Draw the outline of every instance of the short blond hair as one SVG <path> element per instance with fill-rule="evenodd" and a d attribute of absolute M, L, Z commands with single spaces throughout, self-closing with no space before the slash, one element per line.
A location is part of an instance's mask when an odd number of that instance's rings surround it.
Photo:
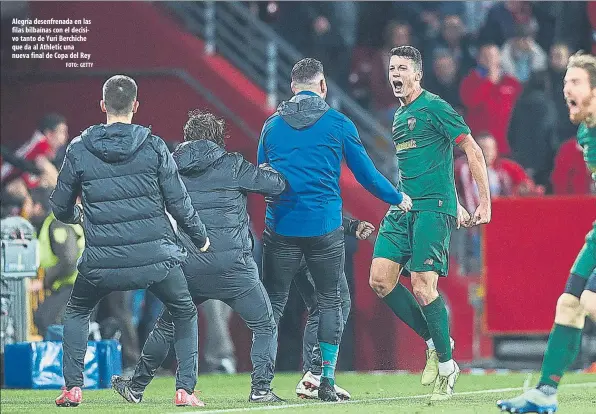
<path fill-rule="evenodd" d="M 584 69 L 588 74 L 591 88 L 596 88 L 596 57 L 593 55 L 582 52 L 584 51 L 579 51 L 570 57 L 568 63 L 567 68 L 577 68 Z"/>

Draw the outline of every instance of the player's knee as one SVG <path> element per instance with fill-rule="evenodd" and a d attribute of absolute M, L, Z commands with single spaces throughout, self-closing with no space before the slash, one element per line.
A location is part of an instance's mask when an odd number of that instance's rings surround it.
<path fill-rule="evenodd" d="M 430 284 L 419 284 L 412 287 L 413 293 L 415 297 L 419 304 L 423 306 L 427 305 L 436 299 L 438 295 L 436 288 Z"/>
<path fill-rule="evenodd" d="M 67 303 L 64 313 L 64 319 L 71 319 L 77 317 L 90 315 L 92 313 L 93 309 L 80 303 L 77 303 L 70 299 Z"/>
<path fill-rule="evenodd" d="M 596 321 L 596 292 L 588 291 L 590 290 L 585 290 L 582 294 L 580 300 L 580 305 L 588 315 L 592 319 Z"/>
<path fill-rule="evenodd" d="M 378 296 L 382 298 L 389 294 L 396 285 L 399 273 L 399 265 L 391 262 L 387 263 L 386 259 L 373 259 L 369 281 L 369 285 Z M 390 268 L 390 266 L 396 266 L 397 270 Z"/>
<path fill-rule="evenodd" d="M 248 327 L 252 331 L 254 336 L 259 337 L 265 336 L 268 337 L 277 337 L 278 329 L 272 314 L 270 314 L 265 317 L 255 320 L 246 322 Z"/>
<path fill-rule="evenodd" d="M 195 319 L 198 317 L 197 311 L 196 307 L 190 298 L 188 300 L 184 300 L 177 304 L 171 307 L 170 312 L 174 320 L 183 320 L 185 321 Z"/>
<path fill-rule="evenodd" d="M 556 311 L 558 315 L 559 314 L 575 315 L 581 312 L 581 308 L 580 299 L 573 295 L 565 293 L 558 298 Z"/>
<path fill-rule="evenodd" d="M 423 306 L 427 305 L 433 301 L 438 297 L 438 293 L 436 283 L 429 278 L 425 277 L 421 277 L 417 274 L 413 273 L 411 278 L 412 284 L 412 289 L 413 293 L 419 304 Z"/>
<path fill-rule="evenodd" d="M 557 301 L 555 323 L 571 326 L 583 327 L 583 319 L 585 318 L 585 314 L 579 298 L 569 293 L 563 293 Z"/>
<path fill-rule="evenodd" d="M 391 288 L 387 280 L 383 278 L 375 277 L 372 273 L 369 282 L 370 286 L 377 295 L 382 298 L 391 292 Z"/>
<path fill-rule="evenodd" d="M 168 338 L 173 338 L 174 336 L 174 326 L 173 322 L 164 320 L 164 319 L 160 317 L 156 323 L 157 327 L 162 334 L 164 336 Z"/>

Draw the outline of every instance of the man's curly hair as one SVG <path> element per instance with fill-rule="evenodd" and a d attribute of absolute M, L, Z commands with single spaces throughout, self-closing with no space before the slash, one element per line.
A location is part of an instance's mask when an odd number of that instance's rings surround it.
<path fill-rule="evenodd" d="M 188 113 L 189 118 L 184 127 L 184 141 L 207 140 L 212 141 L 224 149 L 226 136 L 225 121 L 222 119 L 218 118 L 213 114 L 209 112 L 198 110 L 193 110 Z"/>
<path fill-rule="evenodd" d="M 581 50 L 570 57 L 568 63 L 567 68 L 580 68 L 585 70 L 588 74 L 591 88 L 596 88 L 596 56 L 586 53 Z"/>

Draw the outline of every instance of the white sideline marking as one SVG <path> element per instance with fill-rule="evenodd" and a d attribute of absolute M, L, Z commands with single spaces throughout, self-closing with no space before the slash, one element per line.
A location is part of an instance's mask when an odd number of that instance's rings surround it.
<path fill-rule="evenodd" d="M 327 402 L 314 402 L 314 403 L 267 405 L 252 407 L 224 409 L 188 411 L 191 412 L 206 414 L 231 413 L 265 411 L 290 409 L 332 404 Z M 429 398 L 431 394 L 424 394 L 422 395 L 405 396 L 365 399 L 351 400 L 335 403 L 334 405 L 354 404 L 375 402 L 398 401 L 414 399 L 422 399 Z M 460 396 L 486 394 L 519 391 L 523 390 L 522 386 L 521 387 L 506 388 L 459 392 L 453 395 Z M 596 387 L 596 382 L 588 382 L 586 383 L 564 384 L 559 386 L 559 388 L 573 388 Z M 179 411 L 168 413 L 171 414 L 179 414 Z"/>

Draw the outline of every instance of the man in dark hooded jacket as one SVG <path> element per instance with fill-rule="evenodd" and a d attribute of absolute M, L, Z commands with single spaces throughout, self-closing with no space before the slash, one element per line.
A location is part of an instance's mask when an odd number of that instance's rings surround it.
<path fill-rule="evenodd" d="M 212 114 L 193 110 L 184 128 L 185 142 L 179 145 L 173 155 L 184 183 L 188 190 L 194 207 L 200 214 L 210 235 L 211 244 L 208 252 L 201 254 L 192 246 L 185 229 L 179 233 L 190 253 L 183 267 L 190 292 L 197 305 L 209 299 L 222 300 L 241 316 L 253 333 L 251 356 L 253 368 L 249 402 L 262 403 L 279 402 L 283 401 L 271 391 L 277 348 L 277 328 L 267 293 L 259 278 L 258 269 L 252 255 L 252 246 L 246 206 L 248 193 L 257 193 L 267 196 L 276 196 L 285 189 L 285 180 L 281 175 L 266 165 L 256 167 L 237 153 L 229 153 L 224 150 L 225 122 Z M 166 313 L 160 317 L 146 343 L 132 379 L 113 377 L 112 387 L 129 402 L 139 402 L 146 387 L 154 376 L 156 370 L 166 358 L 173 336 L 171 320 Z"/>
<path fill-rule="evenodd" d="M 163 140 L 152 134 L 150 129 L 130 123 L 138 107 L 136 82 L 129 77 L 118 75 L 107 80 L 103 87 L 102 111 L 107 113 L 107 123 L 89 127 L 69 145 L 50 203 L 56 218 L 66 224 L 83 223 L 86 245 L 78 264 L 78 273 L 64 316 L 63 367 L 66 387 L 56 401 L 57 406 L 77 406 L 82 402 L 83 366 L 87 345 L 88 327 L 90 314 L 99 301 L 110 292 L 147 288 L 161 300 L 172 315 L 175 327 L 175 347 L 178 357 L 175 404 L 197 406 L 201 404 L 194 394 L 198 363 L 198 339 L 197 312 L 190 295 L 180 264 L 184 261 L 186 254 L 166 214 L 166 209 L 184 229 L 198 250 L 206 251 L 209 244 L 205 228 L 193 206 L 187 191 L 178 174 L 174 161 Z M 74 204 L 81 193 L 83 205 Z"/>
<path fill-rule="evenodd" d="M 353 122 L 325 102 L 327 87 L 322 64 L 315 59 L 305 58 L 295 64 L 291 74 L 293 98 L 280 104 L 277 111 L 264 124 L 258 150 L 258 163 L 268 163 L 287 179 L 286 190 L 267 206 L 265 231 L 263 237 L 263 278 L 273 309 L 284 310 L 292 280 L 297 273 L 304 256 L 316 288 L 319 314 L 318 340 L 322 355 L 323 369 L 318 395 L 322 401 L 337 401 L 338 397 L 334 389 L 334 373 L 343 326 L 339 286 L 344 270 L 345 255 L 342 222 L 342 203 L 339 183 L 341 163 L 344 159 L 358 181 L 376 197 L 407 212 L 413 206 L 409 197 L 395 188 L 375 167 L 363 146 Z"/>

